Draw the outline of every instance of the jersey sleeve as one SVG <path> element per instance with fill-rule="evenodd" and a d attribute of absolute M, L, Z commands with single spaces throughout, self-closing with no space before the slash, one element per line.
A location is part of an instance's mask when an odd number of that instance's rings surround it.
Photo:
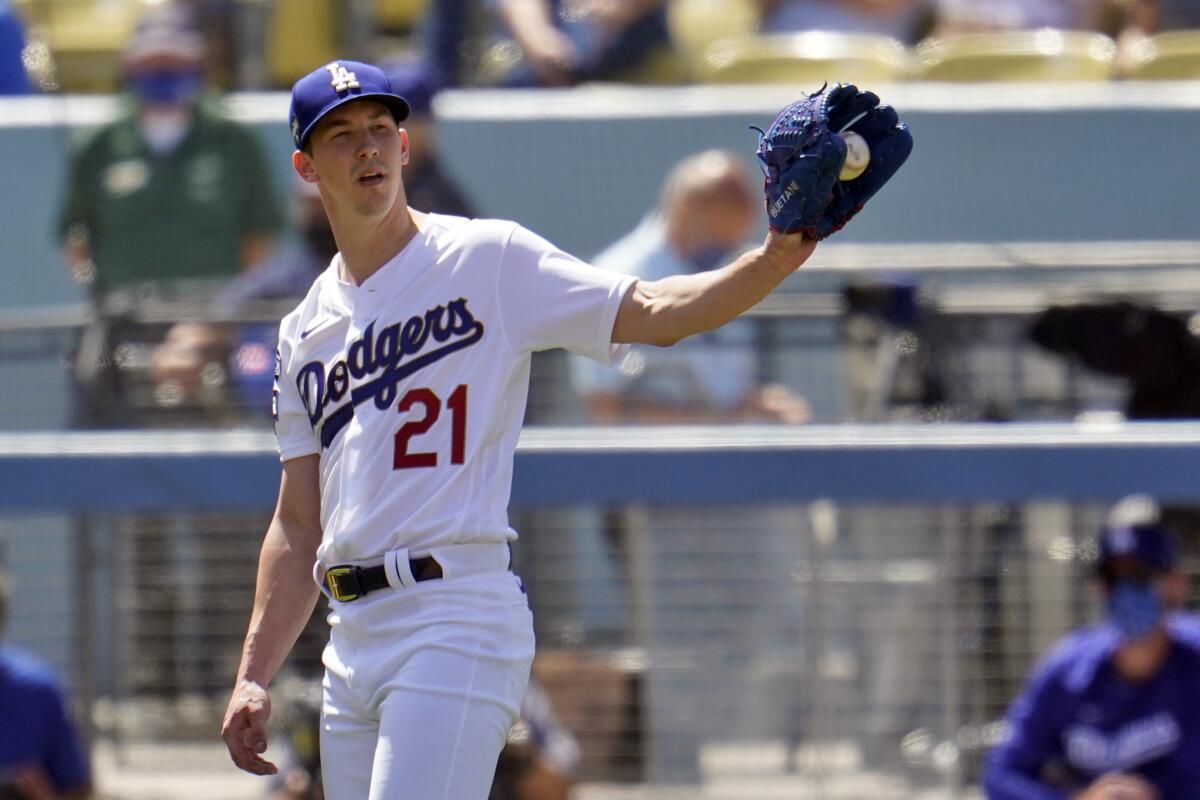
<path fill-rule="evenodd" d="M 582 262 L 526 229 L 516 226 L 507 241 L 499 265 L 498 290 L 501 321 L 510 344 L 517 351 L 537 351 L 560 347 L 605 363 L 615 363 L 629 348 L 611 342 L 613 327 L 621 301 L 635 281 L 633 277 L 602 270 Z"/>
<path fill-rule="evenodd" d="M 287 331 L 293 327 L 289 317 L 281 325 L 276 354 L 275 371 L 272 395 L 272 413 L 276 438 L 281 461 L 318 453 L 320 449 L 306 410 L 293 376 L 291 344 Z"/>
<path fill-rule="evenodd" d="M 983 783 L 988 800 L 1067 800 L 1072 792 L 1066 787 L 1049 786 L 1041 780 L 1044 768 L 1061 756 L 1061 731 L 1060 713 L 1071 708 L 1072 698 L 1060 687 L 1056 672 L 1051 665 L 1044 665 L 1036 671 L 1010 708 L 1005 721 L 1005 732 L 1001 742 L 988 756 Z"/>
<path fill-rule="evenodd" d="M 67 714 L 63 697 L 59 689 L 55 686 L 49 687 L 43 692 L 43 712 L 46 716 L 48 735 L 44 750 L 41 756 L 41 764 L 51 781 L 61 794 L 86 788 L 90 781 L 89 769 L 73 725 Z"/>

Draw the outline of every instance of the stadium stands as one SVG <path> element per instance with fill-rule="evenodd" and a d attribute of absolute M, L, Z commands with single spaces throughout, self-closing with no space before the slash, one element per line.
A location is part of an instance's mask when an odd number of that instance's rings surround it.
<path fill-rule="evenodd" d="M 902 43 L 888 37 L 820 31 L 809 31 L 801 33 L 737 37 L 716 41 L 705 50 L 696 72 L 704 81 L 715 83 L 767 83 L 818 86 L 823 83 L 840 81 L 867 84 L 891 81 L 904 77 L 908 67 L 908 54 Z"/>
<path fill-rule="evenodd" d="M 1096 81 L 1112 78 L 1117 48 L 1113 39 L 1098 33 L 1049 29 L 1033 31 L 1012 31 L 960 34 L 928 39 L 918 45 L 914 76 L 923 80 L 964 82 L 979 81 Z"/>

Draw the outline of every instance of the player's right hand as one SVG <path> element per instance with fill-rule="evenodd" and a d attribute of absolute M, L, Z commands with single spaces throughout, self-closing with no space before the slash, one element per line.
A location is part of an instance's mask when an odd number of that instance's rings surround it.
<path fill-rule="evenodd" d="M 264 687 L 252 681 L 242 680 L 235 687 L 228 706 L 221 733 L 233 761 L 240 769 L 256 775 L 272 775 L 278 772 L 276 765 L 260 756 L 267 750 L 267 724 L 271 711 L 270 699 Z"/>
<path fill-rule="evenodd" d="M 1156 789 L 1139 777 L 1134 775 L 1120 774 L 1110 774 L 1099 779 L 1088 787 L 1084 792 L 1075 796 L 1074 800 L 1159 800 L 1159 794 Z"/>

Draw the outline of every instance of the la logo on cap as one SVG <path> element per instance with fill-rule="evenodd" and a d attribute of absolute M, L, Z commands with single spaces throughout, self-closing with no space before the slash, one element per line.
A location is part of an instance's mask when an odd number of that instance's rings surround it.
<path fill-rule="evenodd" d="M 1136 543 L 1134 533 L 1132 529 L 1127 527 L 1113 529 L 1110 534 L 1110 540 L 1112 548 L 1114 552 L 1124 554 L 1133 552 L 1136 547 Z"/>
<path fill-rule="evenodd" d="M 335 62 L 325 66 L 331 76 L 331 84 L 335 91 L 339 93 L 352 89 L 358 89 L 360 86 L 355 73 L 349 71 L 339 63 Z"/>

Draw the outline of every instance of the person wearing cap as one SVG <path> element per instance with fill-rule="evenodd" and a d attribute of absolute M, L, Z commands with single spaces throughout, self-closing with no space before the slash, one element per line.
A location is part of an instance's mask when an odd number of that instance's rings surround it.
<path fill-rule="evenodd" d="M 203 101 L 205 44 L 187 8 L 166 3 L 148 8 L 123 51 L 122 66 L 129 104 L 119 118 L 91 133 L 74 152 L 58 226 L 66 263 L 75 277 L 91 283 L 94 295 L 101 299 L 115 290 L 180 279 L 227 279 L 266 256 L 284 219 L 255 133 L 224 116 L 215 105 Z"/>
<path fill-rule="evenodd" d="M 1155 505 L 1145 497 L 1131 497 L 1117 506 L 1100 538 L 1096 573 L 1107 619 L 1068 635 L 1043 659 L 1008 712 L 1004 739 L 989 756 L 983 784 L 989 800 L 1190 800 L 1200 793 L 1200 628 L 1195 617 L 1181 612 L 1187 581 L 1180 572 L 1176 533 L 1162 524 Z"/>
<path fill-rule="evenodd" d="M 409 158 L 404 174 L 405 192 L 410 206 L 422 211 L 468 217 L 474 216 L 474 209 L 462 190 L 445 172 L 438 153 L 432 106 L 434 88 L 427 68 L 419 62 L 398 62 L 384 68 L 395 91 L 407 100 L 410 110 L 405 126 L 409 136 Z"/>
<path fill-rule="evenodd" d="M 587 265 L 514 222 L 430 214 L 409 207 L 404 178 L 409 156 L 408 103 L 375 65 L 334 60 L 300 79 L 293 88 L 289 117 L 296 174 L 317 186 L 340 252 L 280 328 L 273 406 L 282 473 L 277 506 L 262 545 L 254 605 L 221 733 L 235 765 L 256 775 L 278 771 L 268 757 L 269 685 L 324 592 L 330 603 L 330 641 L 324 652 L 321 758 L 327 800 L 484 799 L 527 686 L 534 649 L 532 615 L 519 579 L 511 572 L 509 544 L 516 536 L 507 514 L 515 450 L 526 407 L 532 352 L 560 347 L 613 364 L 631 343 L 669 344 L 724 324 L 754 305 L 811 256 L 816 241 L 775 233 L 722 269 L 649 281 Z"/>
<path fill-rule="evenodd" d="M 0 642 L 0 707 L 4 716 L 4 725 L 0 727 L 0 796 L 8 800 L 84 800 L 92 795 L 89 765 L 68 712 L 65 697 L 57 679 L 49 668 L 31 655 Z M 3 634 L 10 595 L 8 577 L 0 571 L 0 634 Z"/>
<path fill-rule="evenodd" d="M 267 257 L 284 220 L 256 133 L 225 116 L 216 105 L 203 99 L 205 46 L 186 7 L 167 3 L 148 8 L 123 51 L 123 76 L 128 92 L 127 105 L 118 118 L 89 134 L 73 152 L 57 229 L 65 263 L 96 304 L 97 322 L 85 332 L 76 369 L 77 425 L 128 424 L 132 422 L 112 359 L 87 354 L 113 350 L 113 321 L 146 294 L 169 294 L 182 285 L 198 291 L 217 291 L 222 284 Z M 207 325 L 189 325 L 169 331 L 166 351 L 187 372 L 199 374 L 211 352 L 219 352 L 226 344 Z"/>

